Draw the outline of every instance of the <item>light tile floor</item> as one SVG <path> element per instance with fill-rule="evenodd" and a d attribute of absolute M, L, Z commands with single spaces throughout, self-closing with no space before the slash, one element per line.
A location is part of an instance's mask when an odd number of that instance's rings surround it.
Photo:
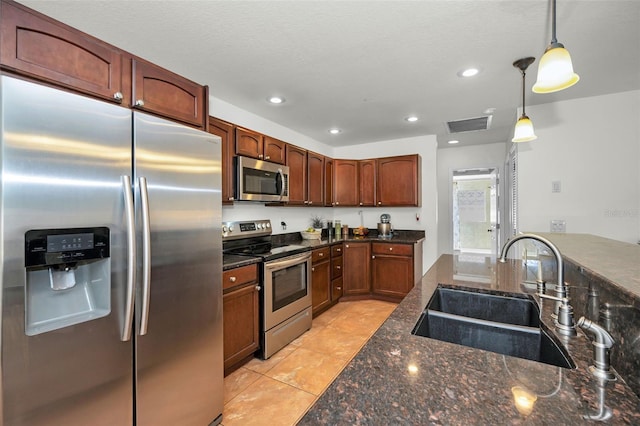
<path fill-rule="evenodd" d="M 265 361 L 254 359 L 225 378 L 224 383 L 224 397 L 223 426 L 240 425 L 244 426 L 257 425 L 284 426 L 295 425 L 298 421 L 386 319 L 397 305 L 393 303 L 374 300 L 340 302 L 313 320 L 313 328 Z"/>

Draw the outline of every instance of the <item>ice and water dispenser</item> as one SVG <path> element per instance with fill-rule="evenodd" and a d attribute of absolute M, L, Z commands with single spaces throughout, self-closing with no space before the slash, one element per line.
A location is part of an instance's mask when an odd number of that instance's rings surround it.
<path fill-rule="evenodd" d="M 25 300 L 25 333 L 30 336 L 88 321 L 108 315 L 111 309 L 111 281 L 110 244 L 109 228 L 103 227 L 87 228 L 33 230 L 25 232 L 25 257 L 26 277 Z"/>

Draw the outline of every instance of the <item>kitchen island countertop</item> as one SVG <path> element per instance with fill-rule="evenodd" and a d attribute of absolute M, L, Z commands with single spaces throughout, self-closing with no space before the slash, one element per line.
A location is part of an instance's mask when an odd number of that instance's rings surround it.
<path fill-rule="evenodd" d="M 564 424 L 599 424 L 596 418 L 611 413 L 610 424 L 640 424 L 640 401 L 620 377 L 614 382 L 602 382 L 589 374 L 588 367 L 592 362 L 591 343 L 580 329 L 576 338 L 564 342 L 578 368 L 566 369 L 413 335 L 411 331 L 439 283 L 517 293 L 527 292 L 522 286 L 522 269 L 520 261 L 510 260 L 503 264 L 480 255 L 443 255 L 438 260 L 300 421 L 300 425 L 331 424 L 483 424 Z M 529 412 L 513 392 L 518 389 L 526 389 L 528 402 L 533 404 Z M 548 326 L 552 303 L 542 304 L 542 319 Z"/>

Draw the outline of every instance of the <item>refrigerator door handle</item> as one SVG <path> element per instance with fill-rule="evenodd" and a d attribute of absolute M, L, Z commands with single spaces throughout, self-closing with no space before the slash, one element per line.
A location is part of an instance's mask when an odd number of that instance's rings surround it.
<path fill-rule="evenodd" d="M 142 216 L 142 269 L 142 296 L 141 317 L 139 335 L 144 335 L 147 333 L 149 312 L 150 293 L 151 257 L 151 252 L 150 223 L 149 204 L 147 182 L 145 177 L 138 178 L 139 183 L 141 204 Z"/>
<path fill-rule="evenodd" d="M 136 258 L 135 223 L 135 217 L 133 195 L 130 176 L 122 175 L 121 180 L 124 196 L 125 216 L 127 232 L 127 247 L 128 251 L 127 268 L 126 298 L 124 314 L 124 320 L 121 341 L 130 341 L 134 314 L 135 301 L 134 298 L 135 294 Z"/>

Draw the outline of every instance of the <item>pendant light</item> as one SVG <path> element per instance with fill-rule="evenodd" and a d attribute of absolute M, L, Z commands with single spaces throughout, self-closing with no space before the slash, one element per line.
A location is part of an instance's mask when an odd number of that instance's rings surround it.
<path fill-rule="evenodd" d="M 563 44 L 559 43 L 556 38 L 556 0 L 551 0 L 552 6 L 552 39 L 544 54 L 539 62 L 537 80 L 532 89 L 533 93 L 550 93 L 562 90 L 572 86 L 579 81 L 579 76 L 574 72 L 571 58 L 569 52 L 565 49 Z"/>
<path fill-rule="evenodd" d="M 534 132 L 533 124 L 525 112 L 525 80 L 526 70 L 530 64 L 531 64 L 535 61 L 535 57 L 526 57 L 518 60 L 513 63 L 513 66 L 520 69 L 522 74 L 522 114 L 515 126 L 514 136 L 511 142 L 526 142 L 535 140 L 537 137 Z"/>

